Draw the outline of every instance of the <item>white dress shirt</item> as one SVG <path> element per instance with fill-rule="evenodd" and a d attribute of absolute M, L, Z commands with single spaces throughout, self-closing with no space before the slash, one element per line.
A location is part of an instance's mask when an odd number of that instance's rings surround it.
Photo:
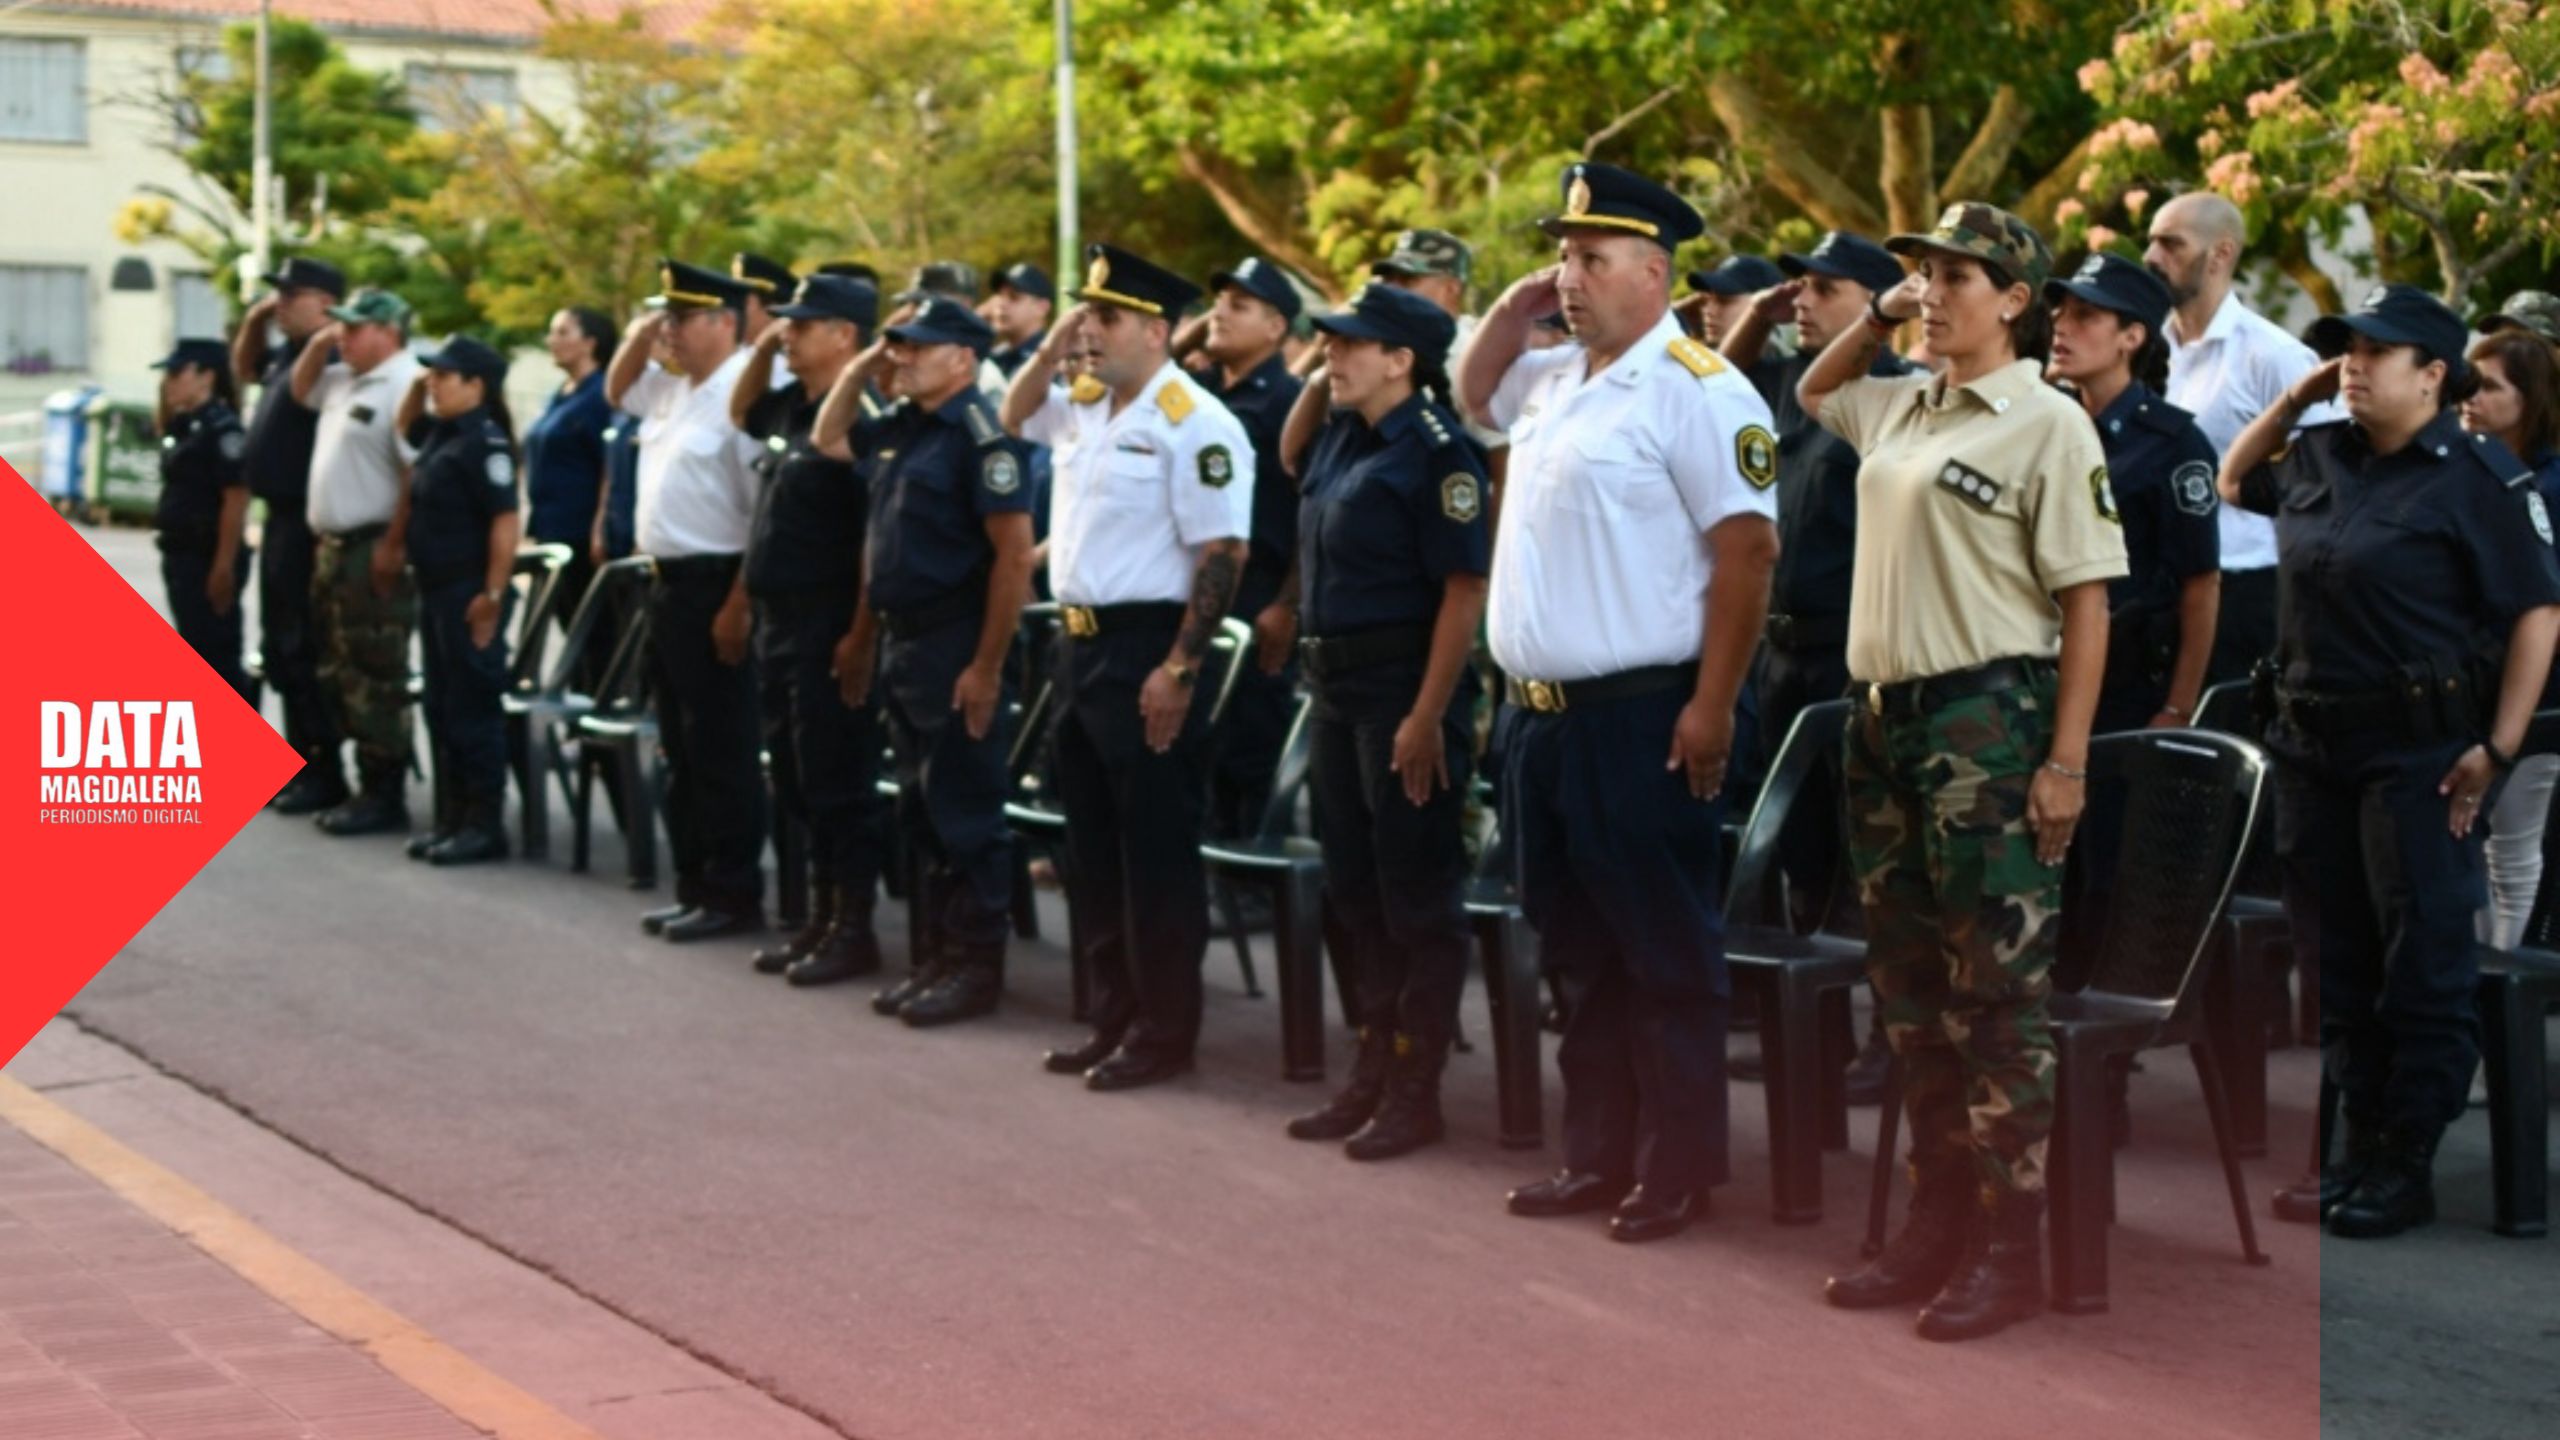
<path fill-rule="evenodd" d="M 1053 592 L 1062 603 L 1084 606 L 1189 600 L 1198 546 L 1221 540 L 1245 540 L 1251 533 L 1256 456 L 1240 421 L 1178 366 L 1168 361 L 1137 398 L 1113 416 L 1109 392 L 1089 404 L 1074 403 L 1065 387 L 1052 386 L 1043 405 L 1022 427 L 1021 438 L 1055 450 L 1048 568 Z"/>
<path fill-rule="evenodd" d="M 1488 631 L 1493 657 L 1521 680 L 1574 681 L 1654 665 L 1695 662 L 1703 650 L 1706 596 L 1713 569 L 1706 533 L 1734 514 L 1776 515 L 1775 450 L 1770 409 L 1741 373 L 1687 337 L 1669 313 L 1597 377 L 1587 374 L 1587 353 L 1578 342 L 1524 353 L 1508 370 L 1487 409 L 1510 436 L 1512 450 L 1491 574 Z M 1747 479 L 1741 457 L 1746 447 L 1765 459 L 1765 480 Z M 1694 373 L 1683 352 L 1708 373 Z"/>
<path fill-rule="evenodd" d="M 701 383 L 652 362 L 624 395 L 620 407 L 642 418 L 635 502 L 636 540 L 638 552 L 660 558 L 743 554 L 747 548 L 757 488 L 753 464 L 760 447 L 735 427 L 729 413 L 732 394 L 749 354 L 742 347 Z"/>
<path fill-rule="evenodd" d="M 318 414 L 306 510 L 312 530 L 326 536 L 392 520 L 406 476 L 393 425 L 396 410 L 421 369 L 417 358 L 405 348 L 359 376 L 343 359 L 329 364 L 315 384 L 306 404 Z"/>
<path fill-rule="evenodd" d="M 2227 294 L 2199 339 L 2183 343 L 2174 317 L 2166 329 L 2170 355 L 2166 400 L 2189 413 L 2218 454 L 2226 452 L 2242 430 L 2278 400 L 2295 380 L 2321 363 L 2309 346 Z M 2221 569 L 2246 572 L 2277 564 L 2274 522 L 2234 505 L 2218 506 Z M 2324 405 L 2304 414 L 2301 424 L 2317 424 L 2341 417 L 2332 405 Z"/>

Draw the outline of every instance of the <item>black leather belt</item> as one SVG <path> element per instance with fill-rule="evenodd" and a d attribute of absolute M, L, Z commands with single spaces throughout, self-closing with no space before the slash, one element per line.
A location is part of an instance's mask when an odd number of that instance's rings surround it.
<path fill-rule="evenodd" d="M 1357 669 L 1398 660 L 1428 656 L 1434 627 L 1425 623 L 1359 632 L 1339 636 L 1302 638 L 1298 649 L 1309 677 L 1320 682 Z"/>
<path fill-rule="evenodd" d="M 983 617 L 985 606 L 985 587 L 982 583 L 974 586 L 965 584 L 921 604 L 877 612 L 881 627 L 892 641 L 905 642 L 933 632 L 967 618 Z"/>
<path fill-rule="evenodd" d="M 2354 693 L 2325 692 L 2277 687 L 2277 713 L 2302 734 L 2322 742 L 2344 736 L 2361 736 L 2412 743 L 2430 742 L 2476 731 L 2482 722 L 2483 698 L 2468 678 L 2458 674 L 2411 674 L 2394 686 Z"/>
<path fill-rule="evenodd" d="M 1963 670 L 1887 684 L 1852 682 L 1849 698 L 1862 699 L 1872 713 L 1885 718 L 1904 719 L 1925 716 L 1955 701 L 2028 686 L 2052 672 L 2051 662 L 2005 658 Z"/>
<path fill-rule="evenodd" d="M 1764 633 L 1768 644 L 1775 648 L 1788 651 L 1835 648 L 1845 645 L 1849 622 L 1845 615 L 1802 616 L 1773 613 L 1767 617 Z"/>
<path fill-rule="evenodd" d="M 1689 663 L 1645 667 L 1572 682 L 1556 682 L 1509 678 L 1507 691 L 1511 704 L 1541 714 L 1563 713 L 1567 708 L 1635 698 L 1694 685 L 1698 671 Z"/>
<path fill-rule="evenodd" d="M 1059 614 L 1066 633 L 1073 638 L 1087 638 L 1128 630 L 1178 628 L 1190 608 L 1182 602 L 1135 602 L 1101 606 L 1061 605 Z"/>
<path fill-rule="evenodd" d="M 724 582 L 732 581 L 744 557 L 736 554 L 706 554 L 656 558 L 654 563 L 658 579 L 668 582 L 697 582 L 714 578 Z"/>

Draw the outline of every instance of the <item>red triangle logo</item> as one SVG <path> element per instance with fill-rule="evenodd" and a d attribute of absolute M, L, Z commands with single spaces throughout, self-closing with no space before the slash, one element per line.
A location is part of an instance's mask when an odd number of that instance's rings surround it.
<path fill-rule="evenodd" d="M 0 657 L 0 836 L 0 865 L 14 937 L 0 966 L 0 1064 L 12 1057 L 297 773 L 301 758 L 5 460 L 0 460 L 0 616 L 8 617 Z"/>

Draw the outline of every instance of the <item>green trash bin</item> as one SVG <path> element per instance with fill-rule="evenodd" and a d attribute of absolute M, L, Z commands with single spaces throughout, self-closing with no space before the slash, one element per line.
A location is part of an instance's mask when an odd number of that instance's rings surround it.
<path fill-rule="evenodd" d="M 156 411 L 148 405 L 112 400 L 102 395 L 88 405 L 87 485 L 83 488 L 94 518 L 149 523 L 156 511 L 161 487 Z"/>

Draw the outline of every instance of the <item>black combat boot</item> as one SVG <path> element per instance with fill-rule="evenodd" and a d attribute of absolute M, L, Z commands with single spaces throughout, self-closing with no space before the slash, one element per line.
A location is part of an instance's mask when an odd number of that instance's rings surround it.
<path fill-rule="evenodd" d="M 941 960 L 942 942 L 935 926 L 928 924 L 917 938 L 907 974 L 895 983 L 878 991 L 871 997 L 870 1004 L 875 1013 L 887 1017 L 896 1017 L 905 1004 L 940 980 L 944 968 Z"/>
<path fill-rule="evenodd" d="M 2319 1224 L 2353 1191 L 2381 1156 L 2384 1138 L 2379 1128 L 2349 1119 L 2345 1123 L 2344 1154 L 2318 1171 L 2304 1176 L 2275 1194 L 2272 1207 L 2275 1217 L 2292 1223 Z"/>
<path fill-rule="evenodd" d="M 1398 1157 L 1441 1140 L 1446 1132 L 1440 1105 L 1440 1080 L 1450 1041 L 1445 1034 L 1399 1032 L 1395 1037 L 1383 1099 L 1368 1122 L 1345 1142 L 1345 1153 L 1355 1161 L 1376 1161 Z"/>
<path fill-rule="evenodd" d="M 268 802 L 268 808 L 287 815 L 314 814 L 344 803 L 350 794 L 334 745 L 328 749 L 307 754 L 304 768 Z"/>
<path fill-rule="evenodd" d="M 1343 1140 L 1364 1127 L 1382 1103 L 1394 1048 L 1394 1033 L 1384 1024 L 1363 1025 L 1358 1032 L 1359 1045 L 1350 1077 L 1345 1087 L 1323 1107 L 1288 1121 L 1287 1134 L 1301 1140 Z"/>
<path fill-rule="evenodd" d="M 957 946 L 957 955 L 933 984 L 905 1002 L 898 1011 L 899 1019 L 912 1028 L 931 1028 L 994 1013 L 1001 997 L 1001 961 L 1004 947 L 1000 941 L 992 945 Z"/>
<path fill-rule="evenodd" d="M 364 768 L 362 791 L 340 804 L 319 813 L 314 820 L 320 829 L 335 836 L 349 837 L 405 830 L 411 821 L 405 804 L 405 771 L 401 766 L 368 763 Z"/>
<path fill-rule="evenodd" d="M 789 964 L 783 973 L 787 982 L 796 987 L 815 987 L 843 982 L 876 973 L 883 962 L 874 931 L 871 905 L 858 901 L 848 905 L 839 894 L 837 913 L 825 934 L 810 952 Z"/>
<path fill-rule="evenodd" d="M 1867 1266 L 1851 1274 L 1831 1278 L 1826 1284 L 1826 1299 L 1834 1306 L 1850 1309 L 1882 1308 L 1920 1303 L 1943 1289 L 1962 1255 L 1976 1208 L 1976 1173 L 1969 1157 L 1961 1154 L 1914 1161 L 1910 1167 L 1912 1191 L 1904 1227 Z"/>
<path fill-rule="evenodd" d="M 2342 1238 L 2386 1238 L 2434 1221 L 2435 1203 L 2432 1187 L 2432 1163 L 2440 1132 L 2396 1128 L 2386 1134 L 2369 1168 L 2328 1214 L 2328 1234 Z"/>
<path fill-rule="evenodd" d="M 839 889 L 831 878 L 817 877 L 812 879 L 810 909 L 806 924 L 780 944 L 759 949 L 752 957 L 753 968 L 760 974 L 781 974 L 790 966 L 816 949 L 825 938 L 834 921 Z"/>
<path fill-rule="evenodd" d="M 487 792 L 468 795 L 462 803 L 460 821 L 454 833 L 428 850 L 426 857 L 433 866 L 463 865 L 505 859 L 510 851 L 505 828 L 502 792 Z"/>
<path fill-rule="evenodd" d="M 447 766 L 440 759 L 436 765 L 432 787 L 433 820 L 431 829 L 411 836 L 405 848 L 407 858 L 424 861 L 435 846 L 449 839 L 461 825 L 461 796 Z"/>
<path fill-rule="evenodd" d="M 1918 1316 L 1917 1331 L 1922 1338 L 1945 1343 L 1988 1336 L 2041 1312 L 2045 1308 L 2044 1255 L 2041 1233 L 2044 1195 L 1992 1188 L 1981 1195 L 1965 1252 L 1949 1282 Z"/>

